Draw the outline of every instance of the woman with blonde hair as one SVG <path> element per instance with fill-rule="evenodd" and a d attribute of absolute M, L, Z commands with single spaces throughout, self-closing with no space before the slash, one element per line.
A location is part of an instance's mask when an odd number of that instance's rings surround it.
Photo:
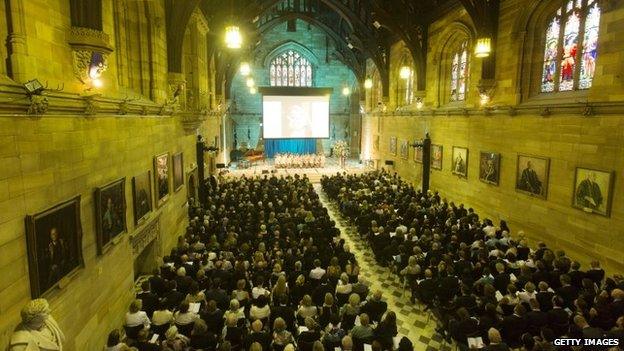
<path fill-rule="evenodd" d="M 294 341 L 292 334 L 286 329 L 286 324 L 284 320 L 280 317 L 275 319 L 273 326 L 273 345 L 275 345 L 279 348 L 282 348 Z"/>
<path fill-rule="evenodd" d="M 247 306 L 250 300 L 250 295 L 248 291 L 246 289 L 246 283 L 247 283 L 245 279 L 239 279 L 236 284 L 237 288 L 232 293 L 231 298 L 234 299 L 238 300 L 240 306 Z"/>
<path fill-rule="evenodd" d="M 334 297 L 330 292 L 326 293 L 324 298 L 324 302 L 321 308 L 319 318 L 319 324 L 324 328 L 329 324 L 330 318 L 333 314 L 338 314 L 338 308 L 334 302 Z"/>
<path fill-rule="evenodd" d="M 354 293 L 349 296 L 348 303 L 343 306 L 340 311 L 341 319 L 341 324 L 344 330 L 351 330 L 355 324 L 355 320 L 357 316 L 360 312 L 360 296 Z"/>
<path fill-rule="evenodd" d="M 301 321 L 306 320 L 304 319 L 310 317 L 314 318 L 318 315 L 317 307 L 313 305 L 311 296 L 306 294 L 302 299 L 300 304 L 297 310 L 296 315 L 298 320 Z"/>
<path fill-rule="evenodd" d="M 289 295 L 289 291 L 288 287 L 286 283 L 286 276 L 284 275 L 280 275 L 275 284 L 272 290 L 272 294 L 271 295 L 273 300 L 275 301 L 277 295 L 278 296 L 287 296 Z"/>
<path fill-rule="evenodd" d="M 291 302 L 294 304 L 298 303 L 302 300 L 304 295 L 306 294 L 308 287 L 305 276 L 302 274 L 300 274 L 295 281 L 291 294 Z"/>

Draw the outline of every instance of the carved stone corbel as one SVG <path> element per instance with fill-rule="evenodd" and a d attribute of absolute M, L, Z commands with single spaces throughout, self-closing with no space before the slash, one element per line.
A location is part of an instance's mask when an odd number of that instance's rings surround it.
<path fill-rule="evenodd" d="M 71 27 L 68 37 L 68 41 L 73 51 L 73 71 L 77 79 L 84 83 L 88 83 L 91 77 L 89 75 L 90 67 L 93 63 L 94 52 L 101 55 L 101 61 L 97 63 L 97 73 L 100 74 L 107 69 L 106 56 L 112 52 L 112 48 L 109 43 L 109 38 L 107 34 L 101 31 L 89 28 L 81 27 Z"/>
<path fill-rule="evenodd" d="M 35 115 L 42 115 L 46 113 L 48 109 L 49 105 L 48 100 L 46 96 L 38 95 L 29 95 L 30 104 L 28 110 L 28 114 Z"/>
<path fill-rule="evenodd" d="M 99 109 L 99 104 L 95 101 L 93 97 L 88 96 L 88 97 L 83 98 L 85 99 L 85 105 L 84 114 L 87 116 L 92 116 L 96 115 Z"/>

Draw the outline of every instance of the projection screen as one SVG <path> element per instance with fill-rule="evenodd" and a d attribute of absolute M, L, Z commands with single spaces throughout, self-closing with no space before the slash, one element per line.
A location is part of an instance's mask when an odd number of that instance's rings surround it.
<path fill-rule="evenodd" d="M 263 139 L 318 138 L 329 138 L 329 108 L 330 94 L 327 89 L 321 88 L 268 88 L 260 90 L 263 95 Z"/>

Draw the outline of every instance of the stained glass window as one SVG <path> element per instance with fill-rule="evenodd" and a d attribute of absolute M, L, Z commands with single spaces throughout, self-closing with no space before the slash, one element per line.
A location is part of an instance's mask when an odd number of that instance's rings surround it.
<path fill-rule="evenodd" d="M 544 56 L 541 85 L 541 92 L 570 91 L 578 89 L 587 89 L 591 87 L 595 69 L 595 63 L 597 56 L 597 48 L 600 14 L 600 9 L 596 0 L 566 0 L 549 23 L 546 30 Z"/>
<path fill-rule="evenodd" d="M 271 62 L 269 70 L 270 74 L 270 82 L 271 86 L 300 86 L 307 87 L 312 86 L 312 67 L 309 61 L 298 52 L 293 50 L 288 50 L 276 56 Z"/>
<path fill-rule="evenodd" d="M 468 46 L 467 42 L 463 42 L 457 51 L 452 55 L 451 73 L 450 101 L 464 101 L 465 99 L 467 88 L 467 80 L 469 75 Z"/>

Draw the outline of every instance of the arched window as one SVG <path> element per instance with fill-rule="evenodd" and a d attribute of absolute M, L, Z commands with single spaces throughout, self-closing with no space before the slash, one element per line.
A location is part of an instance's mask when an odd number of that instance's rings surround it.
<path fill-rule="evenodd" d="M 270 86 L 284 86 L 307 87 L 312 86 L 312 65 L 305 57 L 295 50 L 287 50 L 277 56 L 270 62 Z"/>
<path fill-rule="evenodd" d="M 467 85 L 467 80 L 469 75 L 468 48 L 468 42 L 464 41 L 459 47 L 457 51 L 452 56 L 451 71 L 450 102 L 460 101 L 464 101 L 466 97 Z"/>
<path fill-rule="evenodd" d="M 570 91 L 578 89 L 587 89 L 591 87 L 594 74 L 597 48 L 600 14 L 600 9 L 596 0 L 568 0 L 556 13 L 554 17 L 548 23 L 545 36 L 544 60 L 542 72 L 541 92 Z"/>

